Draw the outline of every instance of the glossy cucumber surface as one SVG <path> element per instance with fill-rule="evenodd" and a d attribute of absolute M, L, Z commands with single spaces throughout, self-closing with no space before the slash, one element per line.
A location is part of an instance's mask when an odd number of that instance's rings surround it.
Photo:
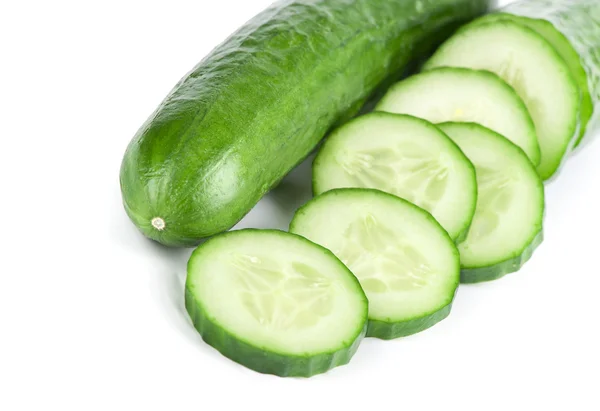
<path fill-rule="evenodd" d="M 122 164 L 120 178 L 123 201 L 127 214 L 145 236 L 169 246 L 194 246 L 203 239 L 233 227 L 260 199 L 313 150 L 330 128 L 351 118 L 378 89 L 396 79 L 405 68 L 431 51 L 432 47 L 446 39 L 456 27 L 484 13 L 490 0 L 311 0 L 297 1 L 285 0 L 275 4 L 251 20 L 213 51 L 179 82 L 136 134 L 126 151 Z"/>

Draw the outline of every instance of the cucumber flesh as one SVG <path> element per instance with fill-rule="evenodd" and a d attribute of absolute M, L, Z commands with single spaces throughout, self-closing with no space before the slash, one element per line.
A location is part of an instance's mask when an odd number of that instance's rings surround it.
<path fill-rule="evenodd" d="M 347 265 L 358 278 L 369 300 L 369 324 L 367 336 L 388 339 L 414 334 L 430 327 L 447 317 L 460 279 L 460 264 L 458 250 L 447 233 L 429 213 L 407 201 L 379 190 L 353 188 L 333 189 L 318 196 L 297 211 L 290 226 L 290 230 L 330 249 Z"/>
<path fill-rule="evenodd" d="M 231 359 L 256 371 L 283 376 L 311 376 L 349 362 L 366 330 L 368 303 L 365 295 L 355 277 L 331 252 L 299 236 L 275 230 L 250 230 L 232 232 L 213 237 L 195 250 L 189 262 L 186 286 L 186 307 L 195 326 L 206 342 Z"/>
<path fill-rule="evenodd" d="M 477 122 L 504 135 L 524 150 L 535 165 L 540 161 L 540 150 L 533 121 L 524 103 L 514 90 L 493 73 L 462 68 L 440 68 L 418 74 L 400 82 L 391 88 L 378 105 L 376 109 L 380 111 L 409 114 L 437 123 L 452 121 L 469 122 Z"/>
<path fill-rule="evenodd" d="M 475 21 L 471 24 L 487 23 L 495 21 L 508 20 L 532 29 L 547 40 L 559 54 L 568 66 L 579 88 L 582 97 L 580 111 L 580 131 L 574 146 L 578 145 L 586 134 L 587 126 L 592 116 L 594 108 L 589 88 L 587 75 L 579 56 L 565 35 L 558 31 L 553 24 L 546 20 L 525 17 L 502 12 L 487 15 Z"/>
<path fill-rule="evenodd" d="M 472 123 L 447 123 L 439 125 L 461 148 L 475 166 L 478 180 L 478 199 L 477 208 L 470 231 L 465 241 L 459 245 L 462 271 L 461 282 L 469 283 L 493 280 L 518 270 L 525 264 L 542 240 L 542 227 L 544 211 L 544 186 L 534 167 L 521 149 L 502 136 L 482 126 Z"/>
<path fill-rule="evenodd" d="M 313 188 L 316 195 L 337 188 L 351 187 L 379 189 L 403 198 L 429 211 L 457 242 L 462 241 L 466 235 L 475 211 L 477 192 L 475 171 L 471 163 L 454 142 L 432 124 L 416 117 L 378 112 L 374 112 L 355 119 L 333 132 L 322 147 L 313 164 Z"/>
<path fill-rule="evenodd" d="M 567 151 L 576 140 L 578 133 L 580 102 L 581 98 L 577 84 L 566 63 L 547 41 L 533 30 L 510 21 L 498 21 L 487 23 L 481 23 L 464 28 L 442 45 L 425 65 L 425 70 L 443 66 L 463 67 L 488 70 L 497 74 L 513 87 L 523 99 L 534 121 L 542 155 L 538 170 L 543 179 L 548 179 L 558 170 Z M 509 135 L 496 130 L 510 139 Z"/>

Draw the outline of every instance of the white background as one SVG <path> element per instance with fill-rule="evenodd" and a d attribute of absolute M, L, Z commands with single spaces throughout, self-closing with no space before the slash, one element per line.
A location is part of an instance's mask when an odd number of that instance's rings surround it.
<path fill-rule="evenodd" d="M 180 77 L 211 49 L 271 1 L 267 0 L 119 1 L 27 1 L 1 2 L 0 11 L 0 172 L 1 179 L 0 224 L 0 410 L 223 410 L 238 408 L 253 410 L 299 409 L 506 410 L 600 410 L 600 339 L 598 331 L 600 304 L 599 234 L 600 230 L 600 141 L 592 139 L 573 155 L 560 177 L 547 186 L 546 240 L 523 270 L 494 283 L 461 287 L 451 317 L 424 333 L 392 342 L 366 339 L 351 364 L 308 380 L 284 379 L 258 374 L 233 363 L 202 342 L 185 314 L 182 294 L 188 250 L 166 249 L 141 237 L 122 210 L 118 180 L 120 161 L 130 138 Z M 308 197 L 309 168 L 305 165 L 247 216 L 241 226 L 285 228 L 295 208 Z"/>

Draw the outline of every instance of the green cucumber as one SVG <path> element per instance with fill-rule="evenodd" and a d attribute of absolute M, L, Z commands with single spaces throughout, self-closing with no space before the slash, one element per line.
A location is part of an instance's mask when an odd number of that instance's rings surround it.
<path fill-rule="evenodd" d="M 431 123 L 412 116 L 375 112 L 355 119 L 335 131 L 328 137 L 313 164 L 313 191 L 317 195 L 335 188 L 353 187 L 378 189 L 401 197 L 430 212 L 455 241 L 460 242 L 465 238 L 475 211 L 477 192 L 475 171 L 472 164 L 452 140 Z"/>
<path fill-rule="evenodd" d="M 535 31 L 548 41 L 560 55 L 567 64 L 580 90 L 582 98 L 580 110 L 580 131 L 577 139 L 575 145 L 579 144 L 586 133 L 587 125 L 591 118 L 593 113 L 594 107 L 590 93 L 587 74 L 582 64 L 579 56 L 565 35 L 558 31 L 553 24 L 546 20 L 515 15 L 507 12 L 498 12 L 480 18 L 473 22 L 473 24 L 485 23 L 504 20 L 510 20 L 518 24 L 523 25 Z"/>
<path fill-rule="evenodd" d="M 592 134 L 600 128 L 600 2 L 596 0 L 527 0 L 513 3 L 501 11 L 517 16 L 522 16 L 528 19 L 528 26 L 534 29 L 544 36 L 553 45 L 566 61 L 577 81 L 582 93 L 581 124 L 582 132 L 575 144 L 580 144 L 582 136 Z M 555 30 L 548 29 L 548 25 L 541 25 L 539 21 L 550 22 Z M 563 40 L 568 39 L 568 46 Z"/>
<path fill-rule="evenodd" d="M 255 371 L 282 376 L 308 377 L 348 363 L 366 332 L 368 301 L 356 278 L 331 252 L 299 236 L 280 231 L 248 229 L 226 233 L 212 238 L 196 249 L 189 260 L 185 298 L 186 308 L 196 328 L 206 342 L 227 357 Z"/>
<path fill-rule="evenodd" d="M 438 126 L 457 143 L 474 165 L 477 173 L 478 189 L 478 201 L 474 219 L 466 240 L 458 246 L 461 257 L 461 282 L 468 283 L 490 281 L 519 270 L 529 259 L 543 238 L 544 196 L 544 186 L 535 168 L 521 149 L 502 136 L 478 124 L 472 123 L 445 123 Z"/>
<path fill-rule="evenodd" d="M 434 325 L 448 316 L 460 279 L 460 262 L 458 250 L 449 235 L 428 212 L 396 196 L 375 189 L 343 188 L 328 191 L 316 197 L 298 210 L 290 225 L 290 230 L 328 248 L 346 264 L 359 280 L 369 300 L 369 322 L 367 336 L 388 339 L 406 336 L 422 331 Z"/>
<path fill-rule="evenodd" d="M 490 0 L 412 0 L 400 1 L 378 0 L 284 0 L 275 4 L 249 22 L 216 49 L 179 82 L 136 134 L 127 149 L 121 166 L 120 181 L 124 206 L 129 217 L 145 236 L 170 246 L 189 246 L 197 244 L 204 238 L 231 228 L 273 187 L 296 165 L 310 153 L 331 127 L 352 117 L 377 89 L 400 75 L 403 69 L 429 52 L 432 46 L 444 40 L 452 29 L 484 13 Z"/>
<path fill-rule="evenodd" d="M 439 48 L 426 64 L 425 69 L 447 66 L 489 70 L 497 74 L 515 89 L 525 103 L 534 121 L 541 150 L 541 161 L 538 167 L 538 171 L 544 180 L 553 176 L 559 168 L 565 156 L 577 139 L 581 98 L 579 88 L 567 64 L 548 42 L 532 29 L 508 20 L 499 20 L 493 22 L 474 24 L 462 29 Z"/>
<path fill-rule="evenodd" d="M 524 103 L 514 90 L 495 74 L 485 71 L 447 67 L 421 73 L 404 80 L 392 87 L 375 108 L 380 111 L 409 114 L 426 119 L 434 123 L 440 123 L 450 121 L 477 122 L 504 135 L 524 150 L 535 165 L 540 161 L 540 150 L 533 121 Z"/>

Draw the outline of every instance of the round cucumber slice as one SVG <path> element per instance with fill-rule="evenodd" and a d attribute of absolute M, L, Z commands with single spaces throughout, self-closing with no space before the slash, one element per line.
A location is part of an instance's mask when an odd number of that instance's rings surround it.
<path fill-rule="evenodd" d="M 550 21 L 542 19 L 527 17 L 511 14 L 510 6 L 506 12 L 502 12 L 489 14 L 478 19 L 471 24 L 487 23 L 495 21 L 508 20 L 532 29 L 548 41 L 559 54 L 568 66 L 579 88 L 582 97 L 580 111 L 580 132 L 574 146 L 578 146 L 586 133 L 588 124 L 592 117 L 594 109 L 593 101 L 591 95 L 586 72 L 583 66 L 579 55 L 565 35 L 558 30 Z"/>
<path fill-rule="evenodd" d="M 544 194 L 544 186 L 535 168 L 521 149 L 502 136 L 480 125 L 472 123 L 447 123 L 439 125 L 461 148 L 476 167 L 478 186 L 478 201 L 474 219 L 466 240 L 458 246 L 461 257 L 461 282 L 470 283 L 494 280 L 510 273 L 518 271 L 529 259 L 543 238 Z"/>
<path fill-rule="evenodd" d="M 566 63 L 547 41 L 533 30 L 511 21 L 502 20 L 493 22 L 472 25 L 462 29 L 448 41 L 444 43 L 427 63 L 424 69 L 431 69 L 443 66 L 463 67 L 488 70 L 497 74 L 515 89 L 525 103 L 534 121 L 542 155 L 538 170 L 543 179 L 548 179 L 557 171 L 571 144 L 577 139 L 581 96 L 577 84 Z M 489 127 L 505 136 L 514 142 L 510 135 L 496 129 Z"/>
<path fill-rule="evenodd" d="M 523 101 L 512 88 L 493 73 L 462 68 L 440 68 L 434 70 L 418 74 L 400 82 L 391 88 L 377 106 L 377 110 L 386 112 L 410 114 L 437 123 L 452 121 L 479 123 L 504 135 L 524 150 L 535 165 L 540 162 L 540 150 L 533 121 Z"/>
<path fill-rule="evenodd" d="M 403 198 L 430 212 L 455 241 L 460 242 L 465 238 L 474 215 L 477 196 L 477 187 L 474 167 L 452 140 L 431 123 L 411 116 L 374 112 L 355 119 L 333 132 L 322 147 L 313 164 L 313 190 L 316 195 L 332 189 L 350 187 L 379 189 Z"/>
<path fill-rule="evenodd" d="M 358 278 L 369 300 L 369 323 L 367 336 L 388 339 L 410 335 L 429 328 L 448 316 L 460 278 L 460 264 L 458 250 L 449 235 L 429 213 L 409 202 L 393 195 L 374 189 L 345 188 L 332 190 L 318 196 L 297 211 L 290 226 L 290 231 L 301 235 L 332 250 L 350 269 Z"/>
<path fill-rule="evenodd" d="M 356 278 L 331 252 L 299 236 L 279 231 L 246 229 L 223 234 L 212 238 L 196 249 L 189 260 L 185 298 L 187 310 L 195 326 L 205 341 L 227 357 L 255 371 L 282 376 L 306 377 L 325 372 L 334 367 L 348 363 L 366 332 L 368 305 L 367 299 Z"/>

